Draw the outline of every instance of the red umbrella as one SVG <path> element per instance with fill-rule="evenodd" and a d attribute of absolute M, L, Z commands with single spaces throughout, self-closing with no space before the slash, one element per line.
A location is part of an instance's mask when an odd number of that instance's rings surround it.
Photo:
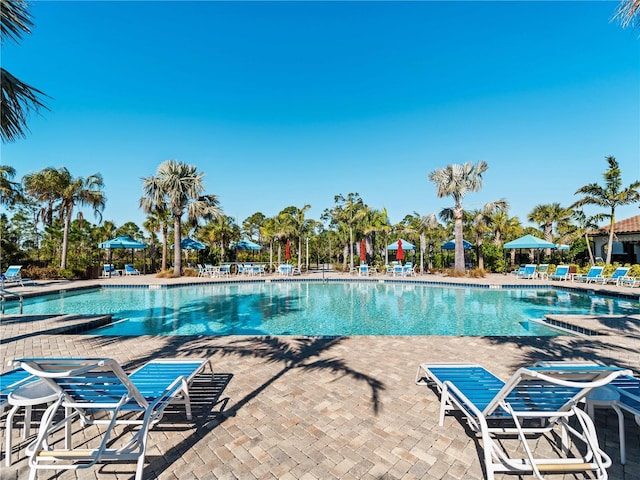
<path fill-rule="evenodd" d="M 285 251 L 285 257 L 288 261 L 291 257 L 290 246 L 290 242 L 291 241 L 287 240 Z"/>
<path fill-rule="evenodd" d="M 362 241 L 361 239 L 360 252 L 360 258 L 363 262 L 366 261 L 366 250 L 364 238 Z"/>
<path fill-rule="evenodd" d="M 402 241 L 400 238 L 398 241 L 398 247 L 396 255 L 396 259 L 399 260 L 403 260 L 404 258 L 404 253 L 402 247 Z"/>

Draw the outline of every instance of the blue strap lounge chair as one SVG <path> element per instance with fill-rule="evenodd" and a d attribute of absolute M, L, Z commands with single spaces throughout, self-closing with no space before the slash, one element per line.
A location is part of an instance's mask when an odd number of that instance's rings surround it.
<path fill-rule="evenodd" d="M 523 271 L 516 274 L 518 278 L 527 279 L 532 279 L 536 278 L 537 274 L 537 265 L 533 264 L 526 264 Z"/>
<path fill-rule="evenodd" d="M 3 288 L 5 284 L 18 283 L 22 286 L 24 286 L 24 282 L 32 282 L 31 278 L 22 277 L 20 272 L 22 268 L 22 265 L 10 265 L 7 269 L 1 276 L 1 281 Z"/>
<path fill-rule="evenodd" d="M 604 269 L 604 266 L 592 266 L 586 275 L 578 275 L 574 277 L 574 280 L 577 281 L 588 283 L 595 281 L 599 278 L 602 282 L 602 273 Z"/>
<path fill-rule="evenodd" d="M 629 273 L 630 267 L 617 267 L 613 273 L 609 277 L 605 277 L 594 279 L 594 281 L 598 282 L 600 281 L 604 284 L 612 284 L 619 285 L 621 280 Z"/>
<path fill-rule="evenodd" d="M 569 276 L 569 271 L 570 267 L 567 265 L 558 265 L 556 268 L 555 272 L 552 274 L 548 275 L 548 278 L 552 280 L 564 280 L 564 281 L 568 280 Z"/>
<path fill-rule="evenodd" d="M 592 471 L 598 479 L 607 479 L 606 468 L 611 465 L 611 460 L 599 447 L 594 425 L 590 417 L 576 405 L 593 389 L 606 385 L 621 375 L 630 375 L 630 370 L 596 365 L 558 364 L 520 368 L 506 383 L 478 364 L 421 364 L 416 375 L 416 383 L 434 386 L 440 395 L 440 409 L 439 424 L 443 427 L 446 412 L 453 410 L 461 411 L 471 429 L 481 435 L 486 478 L 493 480 L 496 473 L 531 473 L 541 480 L 543 473 L 575 473 Z M 558 455 L 552 458 L 537 458 L 530 443 L 546 433 L 545 437 L 552 442 L 557 438 L 562 440 L 561 448 L 553 449 Z M 517 451 L 522 452 L 517 459 L 506 446 L 509 439 L 519 439 Z M 573 442 L 571 452 L 567 441 L 569 436 Z"/>
<path fill-rule="evenodd" d="M 135 269 L 133 265 L 131 264 L 125 264 L 125 269 L 124 271 L 125 275 L 140 275 L 140 274 L 139 270 Z"/>
<path fill-rule="evenodd" d="M 46 359 L 24 359 L 13 362 L 28 372 L 43 379 L 59 394 L 58 398 L 43 414 L 37 437 L 27 448 L 30 471 L 30 480 L 34 480 L 39 469 L 60 470 L 73 470 L 89 468 L 98 463 L 137 461 L 135 480 L 142 480 L 148 430 L 161 419 L 166 407 L 174 402 L 186 405 L 187 419 L 191 419 L 189 387 L 195 376 L 211 365 L 207 359 L 162 359 L 150 361 L 129 375 L 112 359 Z M 80 424 L 82 448 L 73 448 L 70 424 L 76 418 L 82 419 Z M 103 426 L 90 434 L 97 435 L 96 441 L 90 448 L 86 446 L 85 428 L 96 423 Z M 51 436 L 64 425 L 66 431 L 64 446 L 50 442 Z M 135 430 L 121 436 L 116 428 L 121 425 L 128 425 Z M 103 411 L 108 415 L 95 414 Z"/>
<path fill-rule="evenodd" d="M 0 413 L 2 413 L 8 405 L 7 400 L 9 394 L 18 388 L 26 384 L 27 383 L 35 380 L 34 376 L 21 368 L 17 368 L 0 375 Z"/>

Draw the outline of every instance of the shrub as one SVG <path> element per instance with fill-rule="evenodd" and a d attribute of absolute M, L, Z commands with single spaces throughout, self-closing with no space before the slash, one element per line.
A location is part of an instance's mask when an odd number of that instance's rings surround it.
<path fill-rule="evenodd" d="M 484 278 L 486 275 L 485 269 L 475 268 L 474 269 L 470 270 L 468 274 L 469 278 Z"/>
<path fill-rule="evenodd" d="M 467 272 L 454 269 L 446 269 L 445 271 L 445 275 L 450 277 L 454 277 L 458 278 L 467 276 L 466 275 L 466 273 Z"/>

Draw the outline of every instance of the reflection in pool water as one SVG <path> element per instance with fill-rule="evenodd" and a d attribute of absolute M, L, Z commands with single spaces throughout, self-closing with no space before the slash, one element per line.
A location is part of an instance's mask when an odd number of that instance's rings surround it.
<path fill-rule="evenodd" d="M 27 314 L 60 313 L 113 314 L 115 324 L 89 333 L 99 335 L 328 335 L 440 335 L 473 336 L 558 335 L 558 331 L 531 320 L 540 320 L 547 314 L 640 314 L 640 304 L 623 299 L 549 289 L 493 289 L 462 287 L 443 287 L 404 283 L 357 283 L 272 282 L 209 285 L 155 289 L 138 288 L 132 289 L 108 288 L 26 299 L 24 309 Z"/>

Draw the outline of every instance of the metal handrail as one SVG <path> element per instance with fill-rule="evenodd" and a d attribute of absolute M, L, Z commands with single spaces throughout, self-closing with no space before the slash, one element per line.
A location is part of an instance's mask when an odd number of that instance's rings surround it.
<path fill-rule="evenodd" d="M 5 311 L 5 302 L 7 296 L 14 296 L 18 298 L 20 307 L 19 312 L 21 315 L 23 312 L 23 297 L 21 294 L 7 290 L 3 288 L 0 288 L 0 292 L 1 314 L 4 315 Z"/>

